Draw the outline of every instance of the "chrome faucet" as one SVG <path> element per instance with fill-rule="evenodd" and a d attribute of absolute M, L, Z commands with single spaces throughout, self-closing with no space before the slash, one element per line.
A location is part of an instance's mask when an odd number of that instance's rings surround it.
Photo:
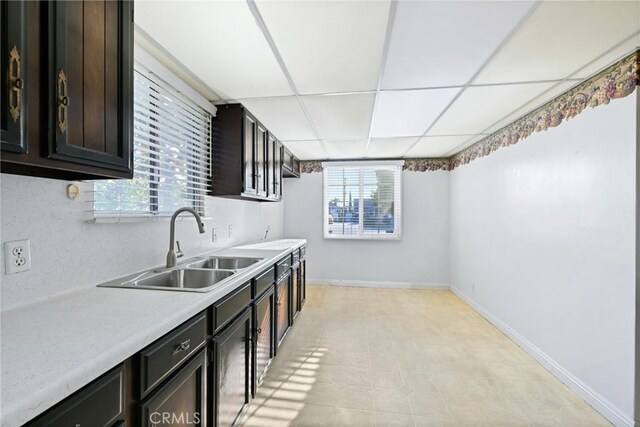
<path fill-rule="evenodd" d="M 200 234 L 205 233 L 204 224 L 201 217 L 193 208 L 184 207 L 175 211 L 171 218 L 170 227 L 170 242 L 169 251 L 167 255 L 167 260 L 166 267 L 169 268 L 175 267 L 177 263 L 177 258 L 182 255 L 178 242 L 178 253 L 174 252 L 175 231 L 175 227 L 176 217 L 183 212 L 188 212 L 192 214 L 195 218 L 197 222 Z"/>

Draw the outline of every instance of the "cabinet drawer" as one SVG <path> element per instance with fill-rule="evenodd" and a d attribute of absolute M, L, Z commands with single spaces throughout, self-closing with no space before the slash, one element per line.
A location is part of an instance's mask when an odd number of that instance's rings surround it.
<path fill-rule="evenodd" d="M 306 246 L 302 246 L 300 249 L 300 259 L 303 260 L 305 259 L 306 255 Z"/>
<path fill-rule="evenodd" d="M 124 367 L 121 365 L 114 369 L 65 400 L 61 403 L 32 422 L 26 425 L 30 426 L 112 426 L 123 413 Z"/>
<path fill-rule="evenodd" d="M 254 285 L 253 296 L 254 298 L 261 295 L 263 293 L 275 282 L 275 267 L 273 267 L 258 276 L 254 279 Z"/>
<path fill-rule="evenodd" d="M 220 301 L 216 302 L 213 306 L 214 331 L 219 329 L 243 311 L 252 301 L 251 294 L 251 284 L 249 281 L 239 289 L 233 292 L 232 294 L 225 297 Z"/>
<path fill-rule="evenodd" d="M 206 339 L 206 316 L 203 312 L 158 340 L 140 353 L 141 367 L 141 397 L 145 396 L 173 372 L 193 354 L 205 345 Z"/>
<path fill-rule="evenodd" d="M 276 274 L 277 278 L 280 278 L 288 272 L 291 266 L 291 255 L 288 255 L 282 259 L 277 263 L 276 268 Z"/>

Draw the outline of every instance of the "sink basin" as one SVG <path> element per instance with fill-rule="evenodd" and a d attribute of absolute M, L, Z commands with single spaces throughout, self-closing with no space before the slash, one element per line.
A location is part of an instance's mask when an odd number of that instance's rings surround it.
<path fill-rule="evenodd" d="M 154 273 L 150 273 L 139 278 L 117 284 L 110 285 L 116 287 L 169 290 L 200 292 L 206 292 L 227 279 L 235 273 L 233 270 L 213 269 L 195 269 L 184 268 Z"/>
<path fill-rule="evenodd" d="M 227 257 L 226 257 L 208 257 L 186 264 L 186 268 L 209 269 L 237 270 L 246 268 L 261 261 L 262 258 Z"/>

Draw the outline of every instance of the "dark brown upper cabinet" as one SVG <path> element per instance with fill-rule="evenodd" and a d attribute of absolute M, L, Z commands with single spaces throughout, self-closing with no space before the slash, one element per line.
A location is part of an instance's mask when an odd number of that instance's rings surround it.
<path fill-rule="evenodd" d="M 244 107 L 240 104 L 217 105 L 217 113 L 213 121 L 211 184 L 211 196 L 237 198 L 264 201 L 279 201 L 282 195 L 281 184 L 281 146 L 277 138 Z"/>
<path fill-rule="evenodd" d="M 268 161 L 268 133 L 266 128 L 260 123 L 258 122 L 255 148 L 257 173 L 256 177 L 257 187 L 257 195 L 263 197 L 267 197 L 267 183 L 269 176 L 267 165 Z"/>
<path fill-rule="evenodd" d="M 2 151 L 8 151 L 18 153 L 27 153 L 26 135 L 26 116 L 25 112 L 27 88 L 25 84 L 26 80 L 27 47 L 26 30 L 26 16 L 27 2 L 19 1 L 2 1 L 0 5 L 0 48 L 3 66 L 0 72 L 2 85 L 0 89 L 2 104 L 0 111 L 0 119 L 1 147 Z"/>
<path fill-rule="evenodd" d="M 283 165 L 282 169 L 283 173 L 283 177 L 288 177 L 300 178 L 300 163 L 299 158 L 295 157 L 285 146 L 283 156 Z"/>
<path fill-rule="evenodd" d="M 282 196 L 282 161 L 283 147 L 281 142 L 276 139 L 273 135 L 269 134 L 268 148 L 269 152 L 269 171 L 271 172 L 269 176 L 269 198 L 280 199 Z"/>
<path fill-rule="evenodd" d="M 247 111 L 243 109 L 241 119 L 244 131 L 242 135 L 243 147 L 242 153 L 244 169 L 244 184 L 241 192 L 249 194 L 257 193 L 257 178 L 258 174 L 257 163 L 255 157 L 255 149 L 257 134 L 257 128 L 258 124 L 256 119 Z M 220 141 L 214 140 L 214 144 L 220 145 Z M 219 109 L 217 115 L 219 117 L 220 111 Z"/>
<path fill-rule="evenodd" d="M 3 32 L 2 49 L 4 73 L 2 98 L 3 106 L 16 102 L 15 61 L 7 62 L 8 68 L 4 65 L 16 43 L 9 40 L 22 32 L 24 41 L 20 67 L 23 83 L 19 91 L 23 99 L 21 111 L 25 121 L 17 138 L 15 127 L 5 129 L 5 117 L 2 118 L 2 172 L 65 179 L 131 178 L 133 174 L 133 1 L 114 1 L 103 0 L 99 1 L 2 2 L 3 28 L 8 28 L 7 37 Z M 23 8 L 20 20 L 11 16 L 20 16 L 18 8 Z M 5 18 L 11 23 L 5 27 Z"/>

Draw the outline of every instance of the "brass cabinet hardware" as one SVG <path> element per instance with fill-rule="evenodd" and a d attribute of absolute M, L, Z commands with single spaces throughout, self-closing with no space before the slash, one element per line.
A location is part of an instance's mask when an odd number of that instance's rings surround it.
<path fill-rule="evenodd" d="M 9 112 L 11 117 L 14 122 L 17 122 L 20 117 L 21 111 L 21 102 L 23 86 L 24 86 L 21 76 L 21 56 L 16 46 L 14 45 L 9 54 L 8 75 L 8 94 Z"/>
<path fill-rule="evenodd" d="M 58 98 L 57 115 L 58 127 L 61 133 L 65 133 L 67 129 L 68 115 L 68 107 L 69 103 L 67 83 L 67 78 L 65 73 L 63 69 L 60 69 L 57 80 L 57 92 Z"/>

